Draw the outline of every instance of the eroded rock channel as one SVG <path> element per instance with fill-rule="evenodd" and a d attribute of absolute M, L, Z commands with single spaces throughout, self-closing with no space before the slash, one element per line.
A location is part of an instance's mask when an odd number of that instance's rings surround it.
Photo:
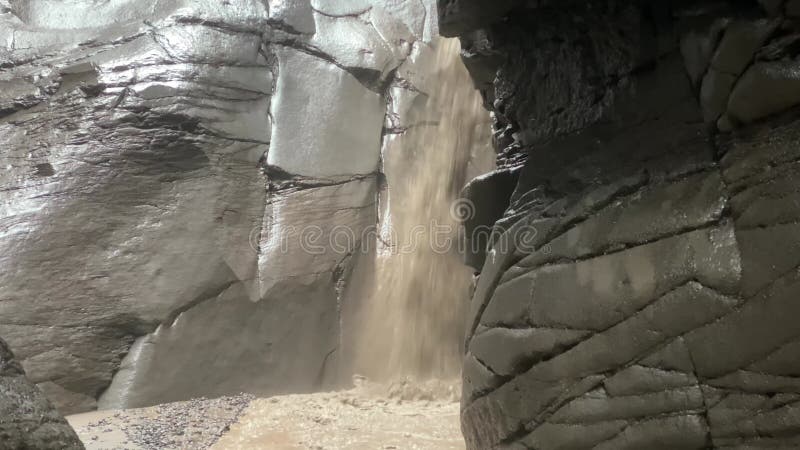
<path fill-rule="evenodd" d="M 158 406 L 130 414 L 150 417 L 144 447 L 268 447 L 284 437 L 288 448 L 390 445 L 459 448 L 450 433 L 457 413 L 467 449 L 760 449 L 800 447 L 800 326 L 796 324 L 799 288 L 800 2 L 793 0 L 341 0 L 0 0 L 0 337 L 0 359 L 0 448 L 81 448 L 60 415 Z M 392 407 L 351 388 L 363 375 L 378 381 L 463 378 L 460 410 L 450 402 Z M 205 427 L 190 413 L 182 430 L 197 430 L 196 442 L 161 431 L 160 418 L 188 408 L 217 415 Z M 364 425 L 355 401 L 377 410 L 375 441 L 352 432 L 324 440 L 328 432 Z M 413 442 L 383 443 L 403 423 L 424 428 Z M 447 420 L 446 430 L 424 420 L 396 420 L 416 409 L 431 420 Z"/>

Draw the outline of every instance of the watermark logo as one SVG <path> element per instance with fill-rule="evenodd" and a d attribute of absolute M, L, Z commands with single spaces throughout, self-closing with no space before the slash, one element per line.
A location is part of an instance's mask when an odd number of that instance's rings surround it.
<path fill-rule="evenodd" d="M 249 244 L 252 250 L 258 253 L 260 248 L 260 240 L 261 236 L 262 226 L 258 225 L 258 226 L 253 227 L 249 234 L 248 239 Z"/>
<path fill-rule="evenodd" d="M 257 253 L 265 252 L 287 254 L 299 251 L 311 255 L 324 255 L 329 254 L 346 255 L 359 251 L 370 252 L 380 244 L 383 252 L 388 250 L 391 254 L 408 254 L 418 252 L 476 254 L 484 252 L 491 248 L 501 252 L 516 250 L 528 254 L 536 252 L 552 253 L 551 249 L 537 228 L 525 218 L 521 218 L 518 222 L 505 228 L 493 224 L 470 227 L 467 231 L 461 224 L 476 216 L 475 204 L 467 199 L 459 199 L 451 204 L 450 211 L 451 218 L 458 223 L 441 223 L 436 220 L 418 224 L 401 231 L 381 224 L 362 226 L 342 224 L 310 224 L 302 226 L 279 224 L 263 229 L 260 224 L 252 229 L 248 238 L 251 249 Z M 275 223 L 268 218 L 265 223 Z"/>
<path fill-rule="evenodd" d="M 475 217 L 476 212 L 476 208 L 473 202 L 468 199 L 460 198 L 451 204 L 450 213 L 451 218 L 456 221 L 462 223 Z"/>

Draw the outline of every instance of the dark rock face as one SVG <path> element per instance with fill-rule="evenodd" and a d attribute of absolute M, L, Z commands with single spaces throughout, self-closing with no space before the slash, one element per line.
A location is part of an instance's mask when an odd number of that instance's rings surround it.
<path fill-rule="evenodd" d="M 466 240 L 462 257 L 465 264 L 477 270 L 483 266 L 486 254 L 485 250 L 489 243 L 501 231 L 494 226 L 503 215 L 509 205 L 509 201 L 519 178 L 519 168 L 498 170 L 474 179 L 464 187 L 459 198 L 468 200 L 474 210 L 472 216 L 463 221 L 464 235 Z"/>
<path fill-rule="evenodd" d="M 462 35 L 466 61 L 488 105 L 497 115 L 495 143 L 501 155 L 513 155 L 511 166 L 524 165 L 507 210 L 498 222 L 507 231 L 490 246 L 471 302 L 463 377 L 462 425 L 469 448 L 606 449 L 796 448 L 800 444 L 798 407 L 800 400 L 800 329 L 792 319 L 798 312 L 800 250 L 798 246 L 800 121 L 794 108 L 798 103 L 798 24 L 791 18 L 793 2 L 629 1 L 592 0 L 581 2 L 520 2 L 491 24 L 467 19 L 442 31 Z M 471 2 L 440 2 L 440 15 L 469 10 Z"/>
<path fill-rule="evenodd" d="M 66 421 L 55 409 L 40 390 L 26 378 L 25 373 L 4 341 L 0 338 L 0 450 L 79 450 L 84 448 L 77 436 Z"/>

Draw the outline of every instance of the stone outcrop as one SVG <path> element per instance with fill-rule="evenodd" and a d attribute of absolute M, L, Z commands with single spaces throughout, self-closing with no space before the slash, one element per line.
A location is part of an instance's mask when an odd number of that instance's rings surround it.
<path fill-rule="evenodd" d="M 340 349 L 344 283 L 357 241 L 336 252 L 327 247 L 331 234 L 345 226 L 356 238 L 377 221 L 386 135 L 403 133 L 404 106 L 424 98 L 424 57 L 438 31 L 433 1 L 116 0 L 112 1 L 0 0 L 0 317 L 0 334 L 12 345 L 30 377 L 63 412 L 133 407 L 194 397 L 249 392 L 260 395 L 307 391 L 335 386 Z M 310 237 L 323 247 L 322 255 L 306 248 Z"/>
<path fill-rule="evenodd" d="M 0 338 L 0 450 L 80 450 L 84 448 L 75 433 L 66 421 L 55 409 L 40 390 L 27 379 L 24 371 L 5 342 Z"/>
<path fill-rule="evenodd" d="M 461 35 L 465 61 L 495 118 L 495 144 L 506 168 L 522 168 L 514 192 L 497 199 L 510 205 L 494 227 L 504 233 L 490 243 L 470 307 L 463 376 L 462 427 L 470 449 L 619 449 L 794 448 L 800 445 L 797 410 L 800 393 L 798 365 L 800 330 L 793 321 L 798 311 L 800 253 L 797 244 L 800 137 L 797 85 L 800 69 L 795 2 L 771 1 L 521 1 L 498 5 L 494 14 L 462 18 L 493 6 L 474 0 L 442 0 L 439 5 L 443 34 Z"/>

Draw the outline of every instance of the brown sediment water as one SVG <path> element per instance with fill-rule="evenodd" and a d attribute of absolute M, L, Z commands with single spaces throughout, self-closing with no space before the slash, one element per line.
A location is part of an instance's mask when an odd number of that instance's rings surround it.
<path fill-rule="evenodd" d="M 145 408 L 119 411 L 98 411 L 68 417 L 88 450 L 128 449 L 133 450 L 179 449 L 244 450 L 258 449 L 281 450 L 325 449 L 336 450 L 380 449 L 463 450 L 465 446 L 459 428 L 459 405 L 454 400 L 458 394 L 456 386 L 438 382 L 414 383 L 373 384 L 362 380 L 354 380 L 355 387 L 346 391 L 298 395 L 289 395 L 260 399 L 245 395 L 215 399 L 197 399 Z"/>
<path fill-rule="evenodd" d="M 404 449 L 433 450 L 463 450 L 465 446 L 459 427 L 459 406 L 450 396 L 440 397 L 441 387 L 428 384 L 414 385 L 416 393 L 411 395 L 395 386 L 374 385 L 367 383 L 347 391 L 301 395 L 292 395 L 256 400 L 222 438 L 213 446 L 211 450 L 239 450 L 260 449 L 283 450 L 322 449 L 343 450 Z"/>
<path fill-rule="evenodd" d="M 382 197 L 381 234 L 373 276 L 368 281 L 367 298 L 362 304 L 357 327 L 355 372 L 376 380 L 388 380 L 405 377 L 421 379 L 458 377 L 460 369 L 465 307 L 468 302 L 472 272 L 463 265 L 457 252 L 459 216 L 470 213 L 470 205 L 458 202 L 459 191 L 471 177 L 490 171 L 494 166 L 494 154 L 489 144 L 491 130 L 490 119 L 460 57 L 460 45 L 457 39 L 441 39 L 433 44 L 433 54 L 428 69 L 436 87 L 427 93 L 426 101 L 411 112 L 411 126 L 402 133 L 388 136 L 384 146 L 384 172 L 387 177 L 388 191 Z"/>

